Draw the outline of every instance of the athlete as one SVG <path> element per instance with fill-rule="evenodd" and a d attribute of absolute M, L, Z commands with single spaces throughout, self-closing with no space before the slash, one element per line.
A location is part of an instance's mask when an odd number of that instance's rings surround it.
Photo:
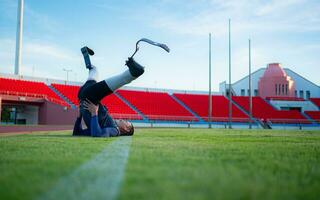
<path fill-rule="evenodd" d="M 80 89 L 78 94 L 79 104 L 79 115 L 74 126 L 73 135 L 78 136 L 108 137 L 128 135 L 133 135 L 134 131 L 134 127 L 129 121 L 123 120 L 114 120 L 108 112 L 107 108 L 99 102 L 106 96 L 111 94 L 119 88 L 133 81 L 144 73 L 144 68 L 131 57 L 126 62 L 127 70 L 120 74 L 104 80 L 97 82 L 98 78 L 98 73 L 96 67 L 90 63 L 90 56 L 94 56 L 94 51 L 87 47 L 83 47 L 81 50 L 85 60 L 86 68 L 89 69 L 89 74 L 88 79 L 84 85 Z M 82 118 L 88 128 L 82 129 L 81 123 Z"/>

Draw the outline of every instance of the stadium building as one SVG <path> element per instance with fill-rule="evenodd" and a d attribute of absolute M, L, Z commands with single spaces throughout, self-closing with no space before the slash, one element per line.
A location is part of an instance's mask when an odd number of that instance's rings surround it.
<path fill-rule="evenodd" d="M 312 97 L 315 98 L 320 98 L 320 87 L 314 83 L 308 80 L 302 76 L 288 68 L 283 69 L 279 63 L 272 63 L 267 65 L 267 68 L 261 68 L 257 70 L 251 74 L 252 80 L 252 91 L 251 95 L 255 96 L 259 96 L 263 98 L 272 97 L 292 97 L 308 99 Z M 232 84 L 233 94 L 237 96 L 249 96 L 249 75 Z M 225 88 L 228 88 L 226 82 L 220 83 L 220 92 L 225 93 Z"/>
<path fill-rule="evenodd" d="M 279 110 L 297 110 L 301 112 L 308 111 L 318 111 L 320 106 L 316 103 L 320 96 L 320 87 L 314 83 L 308 80 L 302 76 L 288 68 L 282 68 L 280 63 L 272 63 L 267 65 L 267 68 L 261 68 L 257 70 L 251 74 L 252 84 L 252 90 L 251 95 L 256 97 L 260 97 L 265 99 Z M 249 88 L 249 75 L 232 84 L 232 94 L 235 96 L 249 96 L 250 93 Z M 228 93 L 228 84 L 224 82 L 219 85 L 219 91 L 225 95 Z"/>
<path fill-rule="evenodd" d="M 249 112 L 249 80 L 248 76 L 232 84 L 232 127 L 248 127 L 249 122 L 253 123 L 253 128 L 274 128 L 281 127 L 304 128 L 319 128 L 320 120 L 320 87 L 298 74 L 287 68 L 283 69 L 279 63 L 270 63 L 266 68 L 262 68 L 252 73 L 252 117 Z M 136 125 L 147 126 L 202 127 L 208 127 L 209 119 L 212 125 L 218 127 L 227 127 L 229 120 L 228 106 L 229 102 L 227 85 L 224 81 L 220 86 L 220 91 L 212 94 L 212 117 L 208 117 L 209 97 L 207 92 L 199 91 L 165 90 L 158 89 L 126 87 L 103 99 L 102 103 L 107 106 L 112 116 L 117 119 L 121 118 L 132 120 Z M 0 96 L 1 124 L 11 124 L 11 126 L 1 126 L 0 130 L 13 128 L 13 124 L 42 125 L 40 126 L 27 126 L 32 129 L 43 127 L 47 128 L 52 126 L 70 129 L 77 115 L 77 109 L 78 105 L 77 94 L 81 84 L 77 82 L 67 82 L 60 80 L 45 79 L 4 74 L 0 74 Z"/>

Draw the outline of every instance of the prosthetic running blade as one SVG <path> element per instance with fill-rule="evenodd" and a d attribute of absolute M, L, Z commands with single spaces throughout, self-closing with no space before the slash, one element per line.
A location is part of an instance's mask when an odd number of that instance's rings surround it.
<path fill-rule="evenodd" d="M 137 52 L 139 49 L 139 43 L 141 42 L 145 42 L 152 45 L 157 46 L 163 49 L 169 53 L 170 51 L 169 47 L 165 44 L 156 42 L 146 38 L 143 38 L 139 40 L 136 43 L 136 49 L 132 56 L 130 57 L 133 58 L 133 57 Z"/>

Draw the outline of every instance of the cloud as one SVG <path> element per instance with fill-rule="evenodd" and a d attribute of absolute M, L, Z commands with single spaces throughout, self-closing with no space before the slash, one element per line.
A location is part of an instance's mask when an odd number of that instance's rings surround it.
<path fill-rule="evenodd" d="M 174 3 L 176 9 L 175 12 L 171 12 L 166 9 L 156 8 L 151 7 L 142 14 L 140 20 L 145 20 L 148 24 L 154 28 L 167 30 L 177 34 L 200 35 L 204 35 L 211 31 L 217 36 L 226 34 L 227 28 L 227 19 L 231 17 L 234 22 L 232 28 L 234 33 L 238 34 L 250 32 L 256 33 L 257 32 L 263 33 L 272 32 L 297 32 L 320 31 L 320 2 L 316 2 L 306 3 L 305 0 L 291 0 L 285 1 L 275 0 L 268 3 L 261 1 L 235 0 L 229 1 L 217 0 L 207 1 L 203 0 L 199 1 L 194 0 L 190 3 L 194 8 L 191 15 L 187 14 L 184 9 L 178 9 L 184 7 L 184 1 L 164 1 L 167 7 Z M 145 12 L 152 17 L 145 19 Z M 206 7 L 200 6 L 205 3 Z"/>
<path fill-rule="evenodd" d="M 48 78 L 64 78 L 64 73 L 62 73 L 62 68 L 67 68 L 72 69 L 75 74 L 77 72 L 76 67 L 82 64 L 82 58 L 77 54 L 67 49 L 57 45 L 46 42 L 38 41 L 29 41 L 24 43 L 22 50 L 22 67 L 21 71 L 23 75 L 29 75 L 42 76 Z M 0 52 L 0 70 L 5 73 L 13 73 L 14 69 L 15 50 L 15 41 L 10 39 L 0 39 L 0 43 L 2 44 L 2 48 L 7 50 Z M 76 75 L 81 78 L 86 75 L 79 73 Z"/>
<path fill-rule="evenodd" d="M 288 0 L 284 1 L 274 0 L 265 4 L 258 6 L 255 12 L 256 15 L 259 16 L 263 16 L 270 15 L 279 14 L 281 15 L 283 11 L 284 10 L 288 9 L 290 7 L 295 7 L 300 5 L 306 1 L 302 0 Z"/>
<path fill-rule="evenodd" d="M 40 43 L 33 42 L 30 42 L 26 43 L 24 48 L 26 56 L 28 57 L 39 58 L 44 58 L 58 60 L 70 61 L 72 62 L 76 61 L 77 55 L 73 53 L 72 53 L 65 49 L 54 44 Z"/>
<path fill-rule="evenodd" d="M 32 26 L 43 29 L 44 30 L 47 32 L 54 33 L 61 31 L 61 25 L 55 20 L 51 17 L 44 13 L 42 13 L 33 9 L 29 6 L 26 4 L 25 3 L 24 9 L 25 23 L 29 23 Z"/>
<path fill-rule="evenodd" d="M 23 66 L 26 67 L 28 66 L 32 68 L 32 67 L 36 68 L 37 74 L 47 74 L 47 77 L 58 78 L 56 77 L 64 78 L 64 73 L 62 73 L 62 69 L 65 68 L 71 69 L 75 74 L 76 72 L 77 66 L 81 65 L 82 58 L 77 54 L 72 51 L 70 51 L 66 48 L 51 43 L 40 41 L 29 41 L 31 42 L 26 42 L 24 48 L 23 47 L 24 55 Z M 82 76 L 80 73 L 78 75 Z"/>

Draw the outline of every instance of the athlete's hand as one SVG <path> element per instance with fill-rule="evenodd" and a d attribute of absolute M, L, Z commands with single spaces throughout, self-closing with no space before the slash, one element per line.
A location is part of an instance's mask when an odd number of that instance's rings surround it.
<path fill-rule="evenodd" d="M 98 109 L 99 107 L 91 102 L 90 100 L 86 99 L 83 103 L 84 109 L 88 110 L 91 114 L 92 116 L 96 116 L 98 113 Z"/>

